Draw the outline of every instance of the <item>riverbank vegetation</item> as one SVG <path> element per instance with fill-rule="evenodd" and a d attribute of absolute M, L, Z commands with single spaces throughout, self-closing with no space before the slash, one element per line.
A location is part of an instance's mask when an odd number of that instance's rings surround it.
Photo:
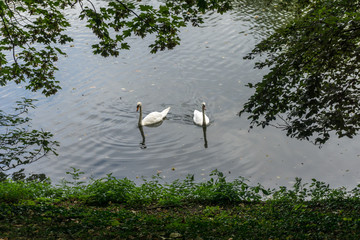
<path fill-rule="evenodd" d="M 222 172 L 214 170 L 210 175 L 210 180 L 203 182 L 196 182 L 193 176 L 167 183 L 157 175 L 138 184 L 128 179 L 118 179 L 109 174 L 105 178 L 92 180 L 88 183 L 81 182 L 81 172 L 75 168 L 71 174 L 74 181 L 63 181 L 61 185 L 52 185 L 49 180 L 41 181 L 15 181 L 7 180 L 0 183 L 0 239 L 97 239 L 101 238 L 114 239 L 312 239 L 357 239 L 360 235 L 360 186 L 350 190 L 343 188 L 332 189 L 326 184 L 315 179 L 310 183 L 304 183 L 297 178 L 292 188 L 281 187 L 277 189 L 266 189 L 260 185 L 251 186 L 244 178 L 240 177 L 228 182 Z"/>

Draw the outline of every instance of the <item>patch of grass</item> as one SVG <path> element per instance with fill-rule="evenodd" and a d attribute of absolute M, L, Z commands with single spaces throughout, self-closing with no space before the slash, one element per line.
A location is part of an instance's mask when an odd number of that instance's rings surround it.
<path fill-rule="evenodd" d="M 171 183 L 164 182 L 158 175 L 148 180 L 144 179 L 143 184 L 138 185 L 128 179 L 117 179 L 110 174 L 101 179 L 93 180 L 89 183 L 80 182 L 81 171 L 74 168 L 72 174 L 74 181 L 65 181 L 59 186 L 52 186 L 48 180 L 40 182 L 21 181 L 17 182 L 8 180 L 0 183 L 0 238 L 17 239 L 174 239 L 323 239 L 358 239 L 360 235 L 360 211 L 359 187 L 349 191 L 344 188 L 332 189 L 325 183 L 314 180 L 310 183 L 304 183 L 298 178 L 292 188 L 266 189 L 260 185 L 250 186 L 245 179 L 241 178 L 228 182 L 223 174 L 215 170 L 211 174 L 211 180 L 204 182 L 195 182 L 193 176 L 189 176 L 183 180 L 177 180 Z"/>

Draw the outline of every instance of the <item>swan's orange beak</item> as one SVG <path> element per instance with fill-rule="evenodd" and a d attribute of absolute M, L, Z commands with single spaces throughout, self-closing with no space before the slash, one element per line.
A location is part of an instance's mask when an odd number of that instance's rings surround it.
<path fill-rule="evenodd" d="M 138 111 L 140 106 L 137 106 L 136 112 L 137 111 Z"/>

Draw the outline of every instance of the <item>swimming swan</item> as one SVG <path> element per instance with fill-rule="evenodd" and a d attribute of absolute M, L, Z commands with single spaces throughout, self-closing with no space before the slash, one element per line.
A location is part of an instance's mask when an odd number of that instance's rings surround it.
<path fill-rule="evenodd" d="M 140 112 L 138 125 L 140 126 L 151 125 L 161 122 L 166 116 L 170 109 L 170 107 L 167 108 L 161 112 L 152 112 L 147 115 L 143 120 L 142 117 L 142 104 L 143 103 L 139 102 L 137 104 L 137 112 L 140 108 Z"/>
<path fill-rule="evenodd" d="M 198 111 L 199 110 L 194 110 L 194 115 L 193 119 L 194 123 L 201 126 L 205 126 L 209 124 L 210 121 L 209 120 L 208 116 L 205 115 L 205 109 L 206 111 L 205 102 L 203 102 L 202 105 L 202 112 Z"/>

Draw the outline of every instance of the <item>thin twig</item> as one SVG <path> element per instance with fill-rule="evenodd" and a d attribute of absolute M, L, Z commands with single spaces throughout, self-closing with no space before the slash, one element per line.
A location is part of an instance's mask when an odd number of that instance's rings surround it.
<path fill-rule="evenodd" d="M 97 13 L 96 10 L 96 9 L 93 3 L 91 2 L 93 1 L 87 0 L 92 6 L 95 13 Z"/>
<path fill-rule="evenodd" d="M 16 56 L 15 51 L 15 45 L 14 41 L 11 36 L 7 25 L 5 20 L 3 14 L 1 14 L 2 23 L 3 23 L 5 30 L 12 45 L 12 52 L 13 58 L 15 62 L 16 65 L 18 65 Z"/>
<path fill-rule="evenodd" d="M 122 2 L 123 1 L 116 0 L 114 0 L 123 6 L 126 10 L 132 13 L 143 22 L 144 22 L 144 19 L 141 17 L 134 11 L 126 6 L 127 5 Z M 156 31 L 159 32 L 159 30 L 156 24 L 156 27 L 150 25 L 150 29 L 151 28 Z"/>

